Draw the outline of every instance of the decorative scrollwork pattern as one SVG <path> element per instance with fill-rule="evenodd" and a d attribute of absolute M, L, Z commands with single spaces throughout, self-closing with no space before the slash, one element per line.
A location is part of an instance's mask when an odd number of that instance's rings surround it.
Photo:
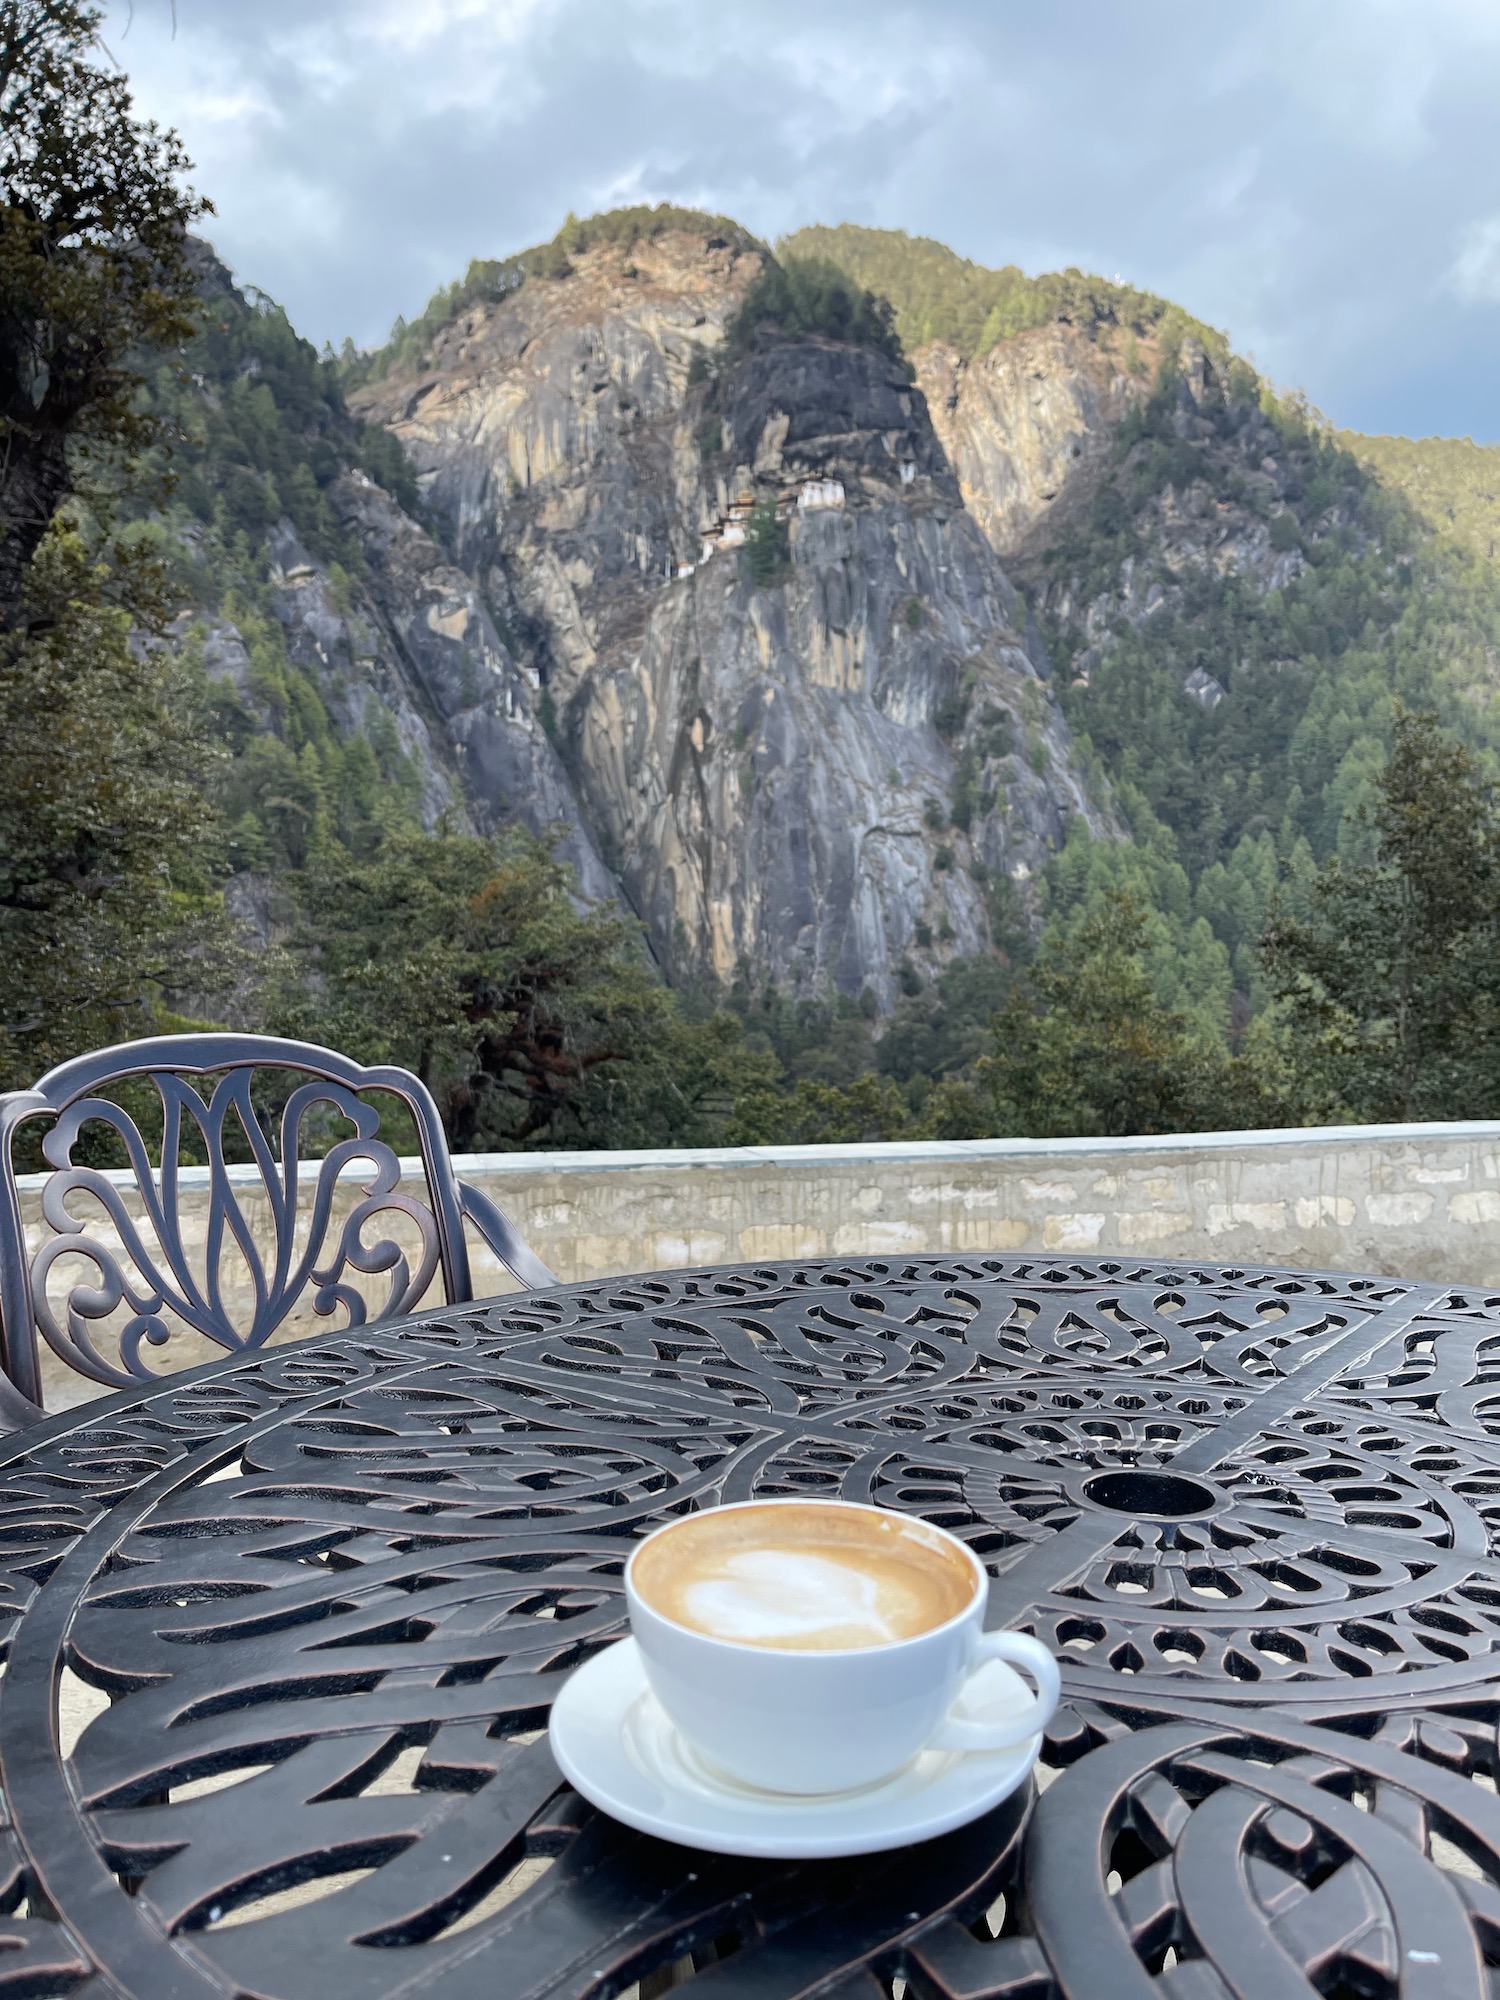
<path fill-rule="evenodd" d="M 1500 1963 L 1500 1439 L 1484 1417 L 1491 1321 L 1437 1287 L 1262 1271 L 988 1258 L 859 1261 L 648 1276 L 524 1295 L 250 1354 L 71 1413 L 12 1443 L 0 1467 L 0 1771 L 10 1815 L 0 1843 L 0 1994 L 72 1994 L 106 1971 L 111 1992 L 327 2000 L 422 1990 L 447 2000 L 511 1991 L 599 1996 L 692 1976 L 728 1991 L 890 1993 L 897 1978 L 932 2000 L 1329 1994 L 1492 1996 Z M 859 1863 L 783 1866 L 693 1855 L 631 1834 L 588 1809 L 560 1782 L 541 1731 L 562 1677 L 624 1630 L 620 1575 L 634 1541 L 668 1514 L 754 1494 L 841 1494 L 919 1513 L 968 1539 L 992 1575 L 992 1620 L 1034 1629 L 1059 1651 L 1070 1698 L 1049 1733 L 1040 1788 L 940 1842 Z M 75 1741 L 60 1734 L 59 1684 L 97 1710 Z"/>
<path fill-rule="evenodd" d="M 43 1141 L 44 1154 L 57 1170 L 43 1187 L 42 1214 L 51 1233 L 31 1262 L 31 1288 L 36 1324 L 50 1347 L 74 1369 L 97 1380 L 122 1387 L 152 1374 L 141 1356 L 142 1342 L 161 1348 L 183 1328 L 229 1351 L 260 1346 L 279 1328 L 304 1292 L 311 1290 L 315 1311 L 359 1326 L 369 1314 L 365 1295 L 346 1278 L 351 1271 L 388 1280 L 376 1318 L 402 1314 L 422 1298 L 438 1265 L 438 1233 L 430 1210 L 400 1192 L 401 1162 L 391 1147 L 377 1138 L 380 1114 L 351 1090 L 321 1079 L 292 1091 L 281 1116 L 279 1160 L 264 1136 L 250 1100 L 252 1071 L 238 1068 L 221 1077 L 206 1100 L 183 1077 L 153 1075 L 163 1112 L 162 1166 L 155 1170 L 139 1126 L 126 1110 L 100 1097 L 81 1098 L 66 1109 Z M 203 1244 L 197 1255 L 183 1234 L 183 1126 L 195 1126 L 209 1164 Z M 129 1194 L 109 1172 L 71 1163 L 80 1132 L 88 1124 L 105 1126 L 119 1139 L 129 1163 Z M 317 1109 L 332 1110 L 354 1129 L 319 1158 L 310 1186 L 301 1181 L 303 1127 Z M 367 1243 L 364 1232 L 377 1218 L 400 1213 L 420 1245 L 416 1263 L 388 1236 Z M 225 1245 L 233 1245 L 248 1280 L 248 1311 L 226 1292 Z M 340 1178 L 359 1170 L 360 1200 L 336 1227 L 335 1198 Z M 52 1297 L 53 1276 L 81 1263 L 96 1275 L 92 1284 L 74 1276 L 60 1303 Z M 270 1256 L 263 1255 L 246 1195 L 254 1196 L 270 1220 Z M 231 1125 L 250 1154 L 252 1168 L 232 1170 L 225 1162 Z M 124 1306 L 125 1318 L 110 1326 L 104 1350 L 95 1335 Z"/>

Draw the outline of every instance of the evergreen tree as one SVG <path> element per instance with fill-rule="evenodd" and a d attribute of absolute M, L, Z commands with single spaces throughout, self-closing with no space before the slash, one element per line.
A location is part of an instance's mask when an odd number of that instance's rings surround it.
<path fill-rule="evenodd" d="M 1335 856 L 1312 881 L 1304 917 L 1277 907 L 1261 945 L 1266 967 L 1285 1014 L 1288 1056 L 1299 1091 L 1310 1111 L 1352 1119 L 1405 1120 L 1492 1116 L 1500 1102 L 1500 820 L 1473 754 L 1441 733 L 1431 716 L 1400 713 L 1374 805 L 1358 817 L 1373 841 L 1374 859 L 1351 864 Z"/>
<path fill-rule="evenodd" d="M 21 609 L 28 566 L 60 507 L 98 456 L 138 451 L 155 433 L 151 417 L 141 409 L 142 355 L 180 345 L 193 331 L 193 288 L 185 232 L 209 206 L 181 186 L 187 163 L 175 136 L 133 118 L 127 82 L 99 56 L 100 9 L 74 0 L 0 0 L 0 431 L 0 627 L 14 628 Z"/>
<path fill-rule="evenodd" d="M 983 1104 L 990 1131 L 1042 1136 L 1123 1135 L 1202 1129 L 1246 1120 L 1248 1090 L 1236 1065 L 1180 1013 L 1160 1005 L 1147 963 L 1151 950 L 1147 912 L 1127 890 L 1106 896 L 1073 930 L 1046 938 L 1024 984 L 993 1022 L 993 1051 L 976 1065 L 976 1112 Z M 959 1107 L 951 1092 L 934 1110 L 947 1136 L 958 1136 Z"/>
<path fill-rule="evenodd" d="M 726 332 L 731 347 L 747 347 L 759 329 L 769 326 L 790 340 L 816 334 L 852 344 L 871 347 L 899 362 L 903 355 L 889 302 L 852 282 L 835 264 L 821 259 L 788 258 L 781 263 L 770 259 L 752 282 Z"/>
<path fill-rule="evenodd" d="M 466 1151 L 520 1147 L 713 1143 L 723 1137 L 739 1100 L 775 1084 L 777 1064 L 743 1045 L 739 1020 L 726 1013 L 695 1018 L 674 1000 L 646 966 L 635 927 L 612 911 L 576 909 L 570 872 L 545 841 L 513 828 L 492 841 L 451 834 L 396 833 L 368 860 L 329 842 L 294 884 L 302 916 L 273 1020 L 278 1030 L 315 1038 L 371 1062 L 395 1062 L 415 1071 L 433 1090 L 454 1148 Z"/>
<path fill-rule="evenodd" d="M 139 394 L 152 353 L 176 345 L 191 331 L 193 300 L 185 228 L 204 207 L 179 185 L 184 162 L 175 139 L 133 119 L 125 82 L 98 58 L 98 9 L 64 0 L 0 0 L 0 706 L 7 728 L 0 768 L 0 1085 L 23 1083 L 60 1056 L 148 1025 L 166 985 L 202 989 L 225 967 L 215 934 L 214 817 L 203 801 L 212 762 L 201 716 L 183 675 L 153 641 L 171 608 L 167 577 L 149 542 L 109 532 L 122 461 L 157 435 Z"/>

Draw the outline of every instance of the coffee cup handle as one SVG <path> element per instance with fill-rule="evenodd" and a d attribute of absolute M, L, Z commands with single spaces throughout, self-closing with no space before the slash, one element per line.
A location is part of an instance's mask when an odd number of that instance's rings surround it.
<path fill-rule="evenodd" d="M 1000 1659 L 1025 1669 L 1037 1686 L 1030 1709 L 991 1724 L 948 1715 L 928 1742 L 931 1748 L 977 1751 L 998 1750 L 1018 1746 L 1042 1730 L 1055 1712 L 1060 1696 L 1060 1673 L 1054 1657 L 1041 1642 L 1027 1634 L 1010 1631 L 981 1633 L 970 1658 L 970 1674 L 992 1659 Z"/>

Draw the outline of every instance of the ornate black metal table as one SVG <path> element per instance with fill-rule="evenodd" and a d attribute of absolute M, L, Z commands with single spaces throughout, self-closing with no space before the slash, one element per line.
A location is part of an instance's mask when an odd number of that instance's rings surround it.
<path fill-rule="evenodd" d="M 709 1994 L 916 1993 L 948 2000 L 1196 2000 L 1500 1994 L 1500 1551 L 1500 1298 L 1402 1282 L 1191 1266 L 977 1258 L 861 1261 L 658 1276 L 523 1295 L 247 1355 L 83 1408 L 9 1442 L 0 1466 L 7 1671 L 1 1687 L 0 1996 L 352 2000 L 601 1994 L 690 1977 Z M 621 1630 L 620 1570 L 633 1538 L 669 1513 L 730 1496 L 835 1492 L 918 1511 L 968 1537 L 993 1572 L 993 1620 L 1034 1629 L 1061 1652 L 1069 1698 L 1049 1735 L 1040 1788 L 941 1841 L 860 1862 L 771 1865 L 704 1856 L 635 1835 L 593 1813 L 561 1783 L 540 1730 L 562 1676 Z M 72 1746 L 58 1738 L 59 1686 L 69 1674 L 112 1698 Z"/>

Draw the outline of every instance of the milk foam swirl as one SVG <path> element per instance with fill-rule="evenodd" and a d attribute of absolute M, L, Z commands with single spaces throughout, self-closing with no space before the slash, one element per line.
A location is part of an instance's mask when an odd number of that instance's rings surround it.
<path fill-rule="evenodd" d="M 838 1631 L 843 1645 L 887 1643 L 904 1635 L 893 1621 L 894 1606 L 881 1603 L 882 1592 L 876 1578 L 822 1554 L 763 1547 L 728 1554 L 717 1575 L 686 1584 L 681 1597 L 692 1624 L 715 1635 L 744 1642 L 775 1643 Z"/>
<path fill-rule="evenodd" d="M 833 1650 L 894 1644 L 944 1624 L 971 1605 L 977 1583 L 966 1556 L 918 1522 L 887 1510 L 816 1502 L 756 1503 L 709 1511 L 675 1524 L 644 1545 L 632 1564 L 633 1585 L 642 1600 L 662 1615 L 707 1636 L 734 1643 L 801 1650 Z"/>

